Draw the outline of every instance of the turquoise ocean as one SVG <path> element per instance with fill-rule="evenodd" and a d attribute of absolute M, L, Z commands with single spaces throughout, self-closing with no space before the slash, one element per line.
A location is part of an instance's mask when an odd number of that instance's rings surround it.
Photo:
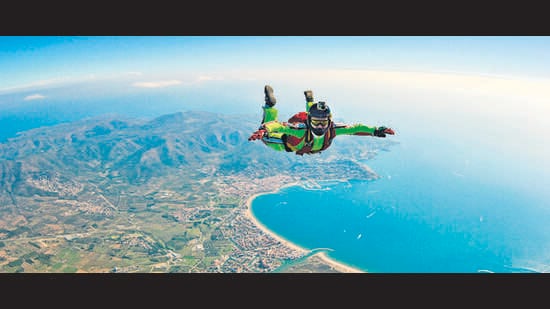
<path fill-rule="evenodd" d="M 278 191 L 258 196 L 251 203 L 252 214 L 271 231 L 291 242 L 308 250 L 324 250 L 332 260 L 372 273 L 512 273 L 547 272 L 550 237 L 550 213 L 544 206 L 548 204 L 547 195 L 518 187 L 513 167 L 505 171 L 507 156 L 488 159 L 482 149 L 468 155 L 444 146 L 445 141 L 432 140 L 428 143 L 405 138 L 400 144 L 378 154 L 373 160 L 364 161 L 382 177 L 371 181 L 348 180 L 338 181 L 329 179 L 319 182 L 320 186 L 313 189 L 309 186 L 287 186 Z"/>
<path fill-rule="evenodd" d="M 344 174 L 338 180 L 321 178 L 320 188 L 312 189 L 299 186 L 285 187 L 277 192 L 261 195 L 254 199 L 251 206 L 253 215 L 271 231 L 304 248 L 313 250 L 321 248 L 334 260 L 370 272 L 386 273 L 397 272 L 463 272 L 472 273 L 495 272 L 550 272 L 550 210 L 549 170 L 543 166 L 548 156 L 538 158 L 534 155 L 548 152 L 545 140 L 503 129 L 500 138 L 485 132 L 490 126 L 481 127 L 478 135 L 459 127 L 438 124 L 418 125 L 429 121 L 411 117 L 397 118 L 399 114 L 393 115 L 398 135 L 387 137 L 400 142 L 376 155 L 374 159 L 365 161 L 381 178 L 371 181 L 348 180 Z M 4 142 L 18 132 L 46 125 L 50 125 L 108 113 L 118 113 L 132 117 L 153 117 L 183 109 L 204 109 L 203 105 L 181 104 L 182 93 L 170 94 L 128 95 L 97 97 L 82 97 L 77 94 L 74 98 L 35 103 L 29 102 L 21 107 L 1 107 L 0 112 L 0 142 Z M 238 101 L 227 98 L 212 100 L 200 90 L 185 92 L 186 102 L 209 102 L 208 111 L 238 113 L 255 104 L 256 94 L 246 94 L 252 98 Z M 330 148 L 340 147 L 338 142 L 342 137 L 338 137 Z M 446 128 L 449 132 L 433 134 Z M 237 90 L 232 96 L 242 97 Z M 238 106 L 226 102 L 242 102 Z M 275 155 L 293 155 L 285 152 Z M 253 89 L 262 89 L 260 84 Z M 164 104 L 150 104 L 158 101 Z"/>

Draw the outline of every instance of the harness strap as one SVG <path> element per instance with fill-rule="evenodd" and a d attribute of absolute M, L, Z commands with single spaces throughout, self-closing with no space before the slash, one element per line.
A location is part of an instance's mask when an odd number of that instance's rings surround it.
<path fill-rule="evenodd" d="M 332 120 L 329 129 L 325 133 L 322 147 L 320 150 L 312 151 L 313 145 L 313 134 L 308 126 L 305 136 L 304 146 L 300 149 L 296 151 L 296 155 L 300 155 L 301 156 L 306 153 L 310 154 L 314 153 L 318 153 L 326 149 L 330 146 L 332 141 L 336 135 L 334 127 Z"/>

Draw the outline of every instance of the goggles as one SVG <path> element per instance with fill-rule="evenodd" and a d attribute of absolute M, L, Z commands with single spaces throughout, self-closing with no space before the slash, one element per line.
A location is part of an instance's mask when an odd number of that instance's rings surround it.
<path fill-rule="evenodd" d="M 312 126 L 319 126 L 319 125 L 323 126 L 327 126 L 329 122 L 329 120 L 327 119 L 321 120 L 311 119 L 310 121 Z"/>

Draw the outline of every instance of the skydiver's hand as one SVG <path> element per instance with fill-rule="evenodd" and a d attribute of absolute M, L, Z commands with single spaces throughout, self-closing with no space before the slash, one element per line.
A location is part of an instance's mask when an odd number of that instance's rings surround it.
<path fill-rule="evenodd" d="M 374 131 L 374 136 L 381 137 L 386 137 L 386 134 L 394 135 L 395 133 L 391 128 L 387 128 L 383 126 L 378 128 Z"/>
<path fill-rule="evenodd" d="M 253 141 L 258 139 L 262 139 L 265 134 L 266 134 L 266 130 L 264 129 L 260 129 L 256 131 L 248 138 L 249 141 Z"/>

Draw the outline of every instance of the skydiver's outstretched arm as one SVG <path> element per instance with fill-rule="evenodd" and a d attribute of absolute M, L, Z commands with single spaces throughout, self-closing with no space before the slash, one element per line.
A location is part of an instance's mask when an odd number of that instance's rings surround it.
<path fill-rule="evenodd" d="M 396 133 L 392 129 L 382 126 L 379 127 L 375 126 L 369 126 L 362 124 L 358 124 L 350 125 L 339 123 L 335 123 L 335 130 L 336 136 L 341 135 L 352 135 L 367 136 L 386 137 L 386 134 L 394 135 Z"/>

